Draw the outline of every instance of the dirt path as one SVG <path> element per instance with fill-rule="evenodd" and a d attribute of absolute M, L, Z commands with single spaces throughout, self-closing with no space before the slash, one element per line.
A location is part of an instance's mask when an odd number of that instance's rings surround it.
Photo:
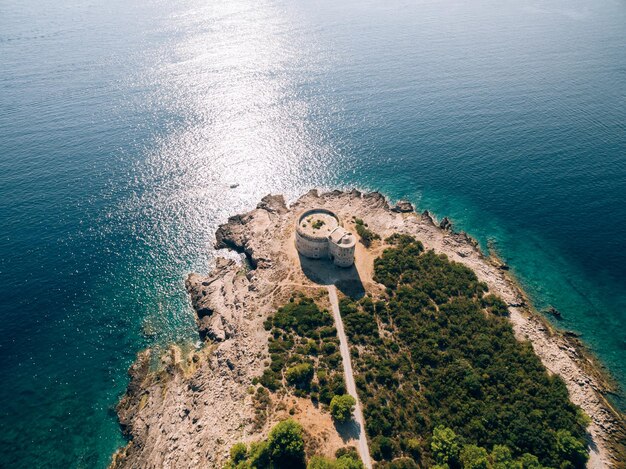
<path fill-rule="evenodd" d="M 358 427 L 358 451 L 364 464 L 367 469 L 371 469 L 372 465 L 366 436 L 364 420 L 356 388 L 351 362 L 350 352 L 341 317 L 339 307 L 336 288 L 333 284 L 327 286 L 331 306 L 338 336 L 340 341 L 340 349 L 343 365 L 347 391 L 356 401 L 354 416 Z"/>

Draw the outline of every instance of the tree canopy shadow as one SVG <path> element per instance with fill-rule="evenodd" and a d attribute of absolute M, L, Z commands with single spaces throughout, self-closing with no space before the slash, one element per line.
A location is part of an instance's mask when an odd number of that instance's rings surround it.
<path fill-rule="evenodd" d="M 351 440 L 359 440 L 361 433 L 363 430 L 358 422 L 354 418 L 348 421 L 340 423 L 335 421 L 334 424 L 336 430 L 342 439 L 343 442 L 346 443 Z"/>

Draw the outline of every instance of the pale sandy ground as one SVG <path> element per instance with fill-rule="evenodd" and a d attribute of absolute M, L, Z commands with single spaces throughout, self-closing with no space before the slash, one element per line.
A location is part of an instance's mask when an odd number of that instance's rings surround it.
<path fill-rule="evenodd" d="M 165 357 L 157 373 L 150 366 L 150 352 L 143 353 L 131 369 L 131 383 L 117 410 L 124 430 L 131 442 L 116 455 L 112 467 L 155 468 L 220 467 L 234 442 L 257 440 L 265 436 L 282 411 L 275 411 L 262 430 L 253 430 L 254 407 L 248 389 L 254 377 L 260 375 L 267 360 L 267 333 L 262 326 L 265 318 L 286 301 L 294 290 L 304 291 L 330 309 L 326 286 L 335 282 L 340 293 L 361 284 L 367 291 L 380 291 L 382 287 L 372 281 L 373 260 L 384 246 L 378 244 L 368 251 L 359 243 L 356 255 L 356 268 L 339 271 L 331 265 L 299 258 L 293 243 L 296 215 L 306 209 L 323 206 L 338 214 L 348 229 L 352 229 L 351 216 L 356 215 L 384 238 L 395 232 L 409 233 L 420 240 L 425 246 L 473 269 L 481 281 L 508 303 L 511 322 L 518 339 L 529 339 L 547 369 L 561 376 L 567 384 L 571 399 L 593 419 L 589 429 L 591 453 L 589 468 L 626 467 L 616 456 L 624 437 L 623 417 L 612 410 L 600 392 L 603 387 L 602 376 L 596 372 L 587 357 L 576 345 L 551 329 L 542 318 L 531 310 L 522 292 L 497 262 L 483 255 L 472 240 L 464 235 L 440 229 L 428 215 L 392 212 L 385 197 L 377 193 L 365 194 L 355 191 L 344 193 L 338 191 L 320 195 L 311 191 L 287 208 L 280 196 L 265 197 L 258 208 L 244 215 L 231 218 L 217 233 L 217 245 L 244 251 L 256 268 L 248 271 L 235 261 L 219 260 L 209 276 L 192 274 L 186 282 L 198 317 L 199 332 L 211 340 L 210 345 L 188 356 L 172 353 Z M 293 417 L 313 427 L 314 452 L 331 456 L 338 447 L 348 444 L 358 445 L 358 441 L 339 434 L 327 412 L 298 400 Z"/>

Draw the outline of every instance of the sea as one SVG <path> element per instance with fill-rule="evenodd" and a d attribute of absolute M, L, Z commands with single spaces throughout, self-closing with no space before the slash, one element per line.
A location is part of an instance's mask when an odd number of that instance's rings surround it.
<path fill-rule="evenodd" d="M 0 466 L 10 468 L 106 468 L 114 451 L 125 443 L 116 419 L 115 406 L 128 384 L 127 370 L 140 350 L 176 342 L 192 348 L 199 344 L 184 280 L 189 271 L 208 272 L 215 257 L 214 231 L 231 215 L 252 209 L 263 195 L 283 193 L 290 201 L 311 188 L 380 190 L 392 200 L 406 199 L 475 237 L 484 249 L 502 257 L 540 311 L 554 306 L 563 319 L 548 318 L 559 327 L 576 332 L 622 388 L 610 399 L 625 411 L 626 365 L 626 4 L 624 0 L 47 0 L 4 0 L 0 1 L 0 393 Z"/>

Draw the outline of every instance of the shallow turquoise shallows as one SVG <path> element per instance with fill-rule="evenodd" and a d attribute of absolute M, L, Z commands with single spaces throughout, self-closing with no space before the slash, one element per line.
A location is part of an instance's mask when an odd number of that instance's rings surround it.
<path fill-rule="evenodd" d="M 0 3 L 0 394 L 0 450 L 3 467 L 105 468 L 113 451 L 124 443 L 113 410 L 127 383 L 126 371 L 139 349 L 176 340 L 193 346 L 198 340 L 183 282 L 188 271 L 207 271 L 211 261 L 214 229 L 231 214 L 250 209 L 266 193 L 285 193 L 290 199 L 312 187 L 356 187 L 380 190 L 393 199 L 406 198 L 441 217 L 445 216 L 505 258 L 540 310 L 552 305 L 564 314 L 560 326 L 577 331 L 624 387 L 626 378 L 626 4 L 613 0 L 458 0 L 418 1 L 196 0 L 166 1 L 6 0 Z"/>

